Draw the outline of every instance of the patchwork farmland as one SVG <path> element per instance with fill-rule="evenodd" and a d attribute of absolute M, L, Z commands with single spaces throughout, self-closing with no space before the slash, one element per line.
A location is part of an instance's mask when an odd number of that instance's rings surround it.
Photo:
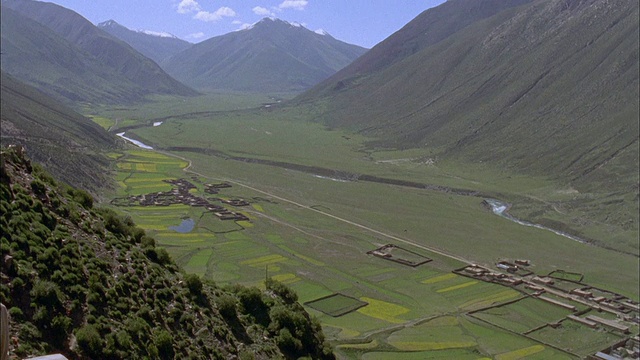
<path fill-rule="evenodd" d="M 328 337 L 343 356 L 374 359 L 391 355 L 395 358 L 451 357 L 477 359 L 478 355 L 506 359 L 574 358 L 598 351 L 626 336 L 611 330 L 594 329 L 566 319 L 572 312 L 531 296 L 531 289 L 460 272 L 465 263 L 421 246 L 389 243 L 390 237 L 322 215 L 322 211 L 306 209 L 227 178 L 208 177 L 198 172 L 184 173 L 188 161 L 153 151 L 133 150 L 120 157 L 117 168 L 121 187 L 114 197 L 114 204 L 127 213 L 156 239 L 159 245 L 165 247 L 185 270 L 219 283 L 238 282 L 248 286 L 262 287 L 266 277 L 281 281 L 296 291 L 308 311 L 320 320 Z M 183 186 L 183 198 L 174 197 L 169 203 L 141 203 L 152 193 L 179 193 Z M 245 218 L 224 220 L 211 210 L 215 203 L 216 209 L 242 213 Z M 172 231 L 186 219 L 193 219 L 193 227 L 185 232 Z M 591 346 L 582 346 L 570 339 L 574 336 L 589 339 Z M 206 204 L 187 199 L 203 199 Z M 211 184 L 228 184 L 220 188 Z M 587 308 L 577 303 L 580 311 Z M 491 270 L 498 274 L 501 268 Z"/>

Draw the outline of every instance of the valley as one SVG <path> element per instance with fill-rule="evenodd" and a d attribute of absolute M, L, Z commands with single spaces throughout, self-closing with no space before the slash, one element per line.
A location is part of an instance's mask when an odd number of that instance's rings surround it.
<path fill-rule="evenodd" d="M 204 1 L 186 0 L 150 6 L 143 13 L 123 13 L 118 1 L 78 5 L 87 15 L 57 4 L 68 1 L 2 0 L 0 200 L 0 299 L 9 315 L 9 359 L 59 353 L 70 359 L 408 359 L 623 359 L 640 357 L 640 126 L 640 42 L 637 0 L 435 0 L 417 5 L 413 3 L 341 1 L 340 12 L 323 2 L 268 0 L 270 7 L 235 4 L 214 9 Z M 370 49 L 332 37 L 325 24 L 345 36 L 376 38 L 385 24 L 384 36 Z M 97 22 L 89 21 L 103 4 L 115 12 Z M 157 26 L 156 30 L 133 30 L 135 24 Z M 145 0 L 126 5 L 140 10 Z"/>
<path fill-rule="evenodd" d="M 153 147 L 154 151 L 129 150 L 117 161 L 120 187 L 112 197 L 147 194 L 172 189 L 165 179 L 184 179 L 194 185 L 193 194 L 246 216 L 250 220 L 222 221 L 204 208 L 181 205 L 157 206 L 117 206 L 156 238 L 185 270 L 221 283 L 236 282 L 261 288 L 265 275 L 283 282 L 296 291 L 306 310 L 318 318 L 339 356 L 371 359 L 393 357 L 420 358 L 427 355 L 475 359 L 479 355 L 498 358 L 527 354 L 528 358 L 572 358 L 596 351 L 598 346 L 624 339 L 624 333 L 594 331 L 565 319 L 559 328 L 535 330 L 531 336 L 526 332 L 538 326 L 568 318 L 566 310 L 545 319 L 541 314 L 557 312 L 552 305 L 542 305 L 526 290 L 467 278 L 451 272 L 472 263 L 497 271 L 496 264 L 500 259 L 530 259 L 530 270 L 539 276 L 561 272 L 582 274 L 584 285 L 618 293 L 637 301 L 637 255 L 625 253 L 624 248 L 605 249 L 606 238 L 587 245 L 545 230 L 524 226 L 498 216 L 482 204 L 484 199 L 496 198 L 509 203 L 513 212 L 520 207 L 553 210 L 566 207 L 562 200 L 583 196 L 550 179 L 520 175 L 492 167 L 436 160 L 431 149 L 380 149 L 369 146 L 367 137 L 302 121 L 308 115 L 301 109 L 262 107 L 237 111 L 193 112 L 144 117 L 144 110 L 118 111 L 128 128 L 127 134 Z M 432 261 L 414 267 L 366 254 L 388 243 Z M 515 301 L 517 312 L 536 312 L 524 327 L 504 326 L 502 317 L 488 318 L 490 307 Z M 593 346 L 581 348 L 571 340 L 549 341 L 555 337 L 572 338 L 579 333 L 592 339 Z M 169 229 L 179 225 L 183 219 L 193 219 L 195 227 L 184 234 Z M 343 305 L 314 305 L 335 294 L 345 297 Z M 231 184 L 214 195 L 205 192 L 206 184 Z M 216 200 L 244 199 L 249 206 L 231 207 Z M 331 306 L 356 308 L 334 317 L 332 311 Z M 588 309 L 576 302 L 579 312 Z"/>

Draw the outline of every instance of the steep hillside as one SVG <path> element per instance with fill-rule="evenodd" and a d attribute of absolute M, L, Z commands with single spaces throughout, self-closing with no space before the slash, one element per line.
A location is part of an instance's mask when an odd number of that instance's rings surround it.
<path fill-rule="evenodd" d="M 84 53 L 48 28 L 32 20 L 9 8 L 1 6 L 1 34 L 2 70 L 60 100 L 70 103 L 76 101 L 98 103 L 121 103 L 139 99 L 143 96 L 144 90 L 121 75 L 106 67 L 95 58 Z"/>
<path fill-rule="evenodd" d="M 197 44 L 163 62 L 162 66 L 170 74 L 187 84 L 196 88 L 246 91 L 259 92 L 268 91 L 289 92 L 307 89 L 333 74 L 364 53 L 366 49 L 339 41 L 328 35 L 317 34 L 301 26 L 276 19 L 265 18 L 250 28 L 210 39 Z"/>
<path fill-rule="evenodd" d="M 561 178 L 579 185 L 606 184 L 611 191 L 638 191 L 638 2 L 630 0 L 618 1 L 594 0 L 578 1 L 542 0 L 504 10 L 491 17 L 476 16 L 466 27 L 452 26 L 450 34 L 433 35 L 428 20 L 445 9 L 463 14 L 497 4 L 492 0 L 477 1 L 478 7 L 468 8 L 465 0 L 453 0 L 425 13 L 344 70 L 307 93 L 299 97 L 297 101 L 319 104 L 327 111 L 317 119 L 331 126 L 342 126 L 380 137 L 379 145 L 402 148 L 427 147 L 436 149 L 439 157 L 459 157 L 476 162 L 483 161 L 525 172 Z M 407 38 L 418 45 L 413 52 L 407 50 Z"/>
<path fill-rule="evenodd" d="M 17 144 L 24 146 L 31 157 L 42 164 L 57 177 L 68 184 L 93 192 L 108 187 L 112 180 L 108 175 L 109 161 L 104 153 L 118 147 L 116 138 L 91 121 L 46 95 L 2 72 L 0 87 L 0 132 L 2 145 Z"/>
<path fill-rule="evenodd" d="M 160 67 L 125 43 L 102 31 L 78 14 L 55 4 L 28 0 L 2 0 L 2 14 L 4 23 L 8 16 L 14 17 L 16 12 L 39 23 L 53 33 L 61 37 L 69 44 L 63 53 L 79 53 L 72 56 L 91 57 L 90 61 L 98 63 L 102 68 L 98 73 L 110 72 L 118 78 L 123 78 L 132 84 L 123 84 L 129 87 L 133 84 L 142 95 L 151 93 L 180 95 L 187 96 L 196 94 L 196 92 L 167 75 Z M 24 34 L 29 29 L 10 27 L 5 28 L 3 24 L 2 41 L 11 41 L 14 47 L 24 51 L 21 58 L 16 58 L 11 63 L 11 67 L 4 70 L 16 76 L 35 70 L 41 70 L 33 75 L 46 79 L 48 72 L 44 69 L 32 68 L 29 59 L 43 54 L 36 50 L 42 47 L 44 37 Z M 76 67 L 76 63 L 68 63 L 69 67 L 64 70 L 78 74 L 82 78 L 86 74 L 90 79 L 95 72 L 86 73 L 82 67 Z M 47 85 L 52 82 L 56 85 L 54 78 L 42 81 Z M 7 8 L 15 10 L 7 15 L 3 9 Z M 52 58 L 56 65 L 60 65 L 59 58 Z M 22 26 L 21 19 L 12 20 Z M 36 79 L 24 79 L 30 81 L 38 85 Z M 66 97 L 83 96 L 75 93 Z M 23 35 L 28 39 L 15 39 Z M 36 48 L 35 54 L 31 48 Z"/>
<path fill-rule="evenodd" d="M 155 246 L 155 241 L 127 218 L 122 217 L 111 210 L 95 208 L 91 197 L 86 192 L 60 186 L 38 166 L 25 158 L 20 148 L 0 149 L 0 246 L 2 250 L 0 285 L 0 301 L 9 308 L 11 343 L 9 349 L 11 359 L 59 352 L 71 359 L 216 359 L 241 358 L 269 359 L 278 358 L 294 359 L 305 356 L 321 359 L 333 359 L 329 346 L 325 346 L 319 323 L 308 315 L 297 301 L 297 296 L 287 287 L 275 281 L 267 281 L 266 290 L 236 286 L 223 289 L 212 283 L 203 283 L 198 276 L 182 274 L 164 249 Z"/>
<path fill-rule="evenodd" d="M 506 9 L 529 3 L 534 0 L 458 0 L 454 1 L 448 1 L 437 7 L 425 11 L 401 29 L 371 49 L 368 53 L 340 71 L 326 82 L 330 84 L 340 80 L 345 80 L 355 76 L 362 76 L 379 71 L 398 61 L 442 40 L 473 23 L 492 16 Z M 320 89 L 327 85 L 321 85 L 315 89 Z"/>
<path fill-rule="evenodd" d="M 131 30 L 119 24 L 113 20 L 108 20 L 97 25 L 98 28 L 125 42 L 142 54 L 159 64 L 167 58 L 189 48 L 192 44 L 176 37 L 162 34 L 152 34 L 142 31 L 137 31 Z"/>

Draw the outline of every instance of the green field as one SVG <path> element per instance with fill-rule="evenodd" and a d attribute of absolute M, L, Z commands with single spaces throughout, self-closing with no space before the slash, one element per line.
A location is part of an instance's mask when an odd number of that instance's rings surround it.
<path fill-rule="evenodd" d="M 572 352 L 585 356 L 589 355 L 606 348 L 609 346 L 622 339 L 619 335 L 604 331 L 596 331 L 574 321 L 566 320 L 562 322 L 560 327 L 555 328 L 549 327 L 545 327 L 530 334 L 530 336 L 534 339 L 557 346 Z"/>
<path fill-rule="evenodd" d="M 341 316 L 367 305 L 367 303 L 341 294 L 332 294 L 332 295 L 304 303 L 305 305 L 331 316 L 336 317 Z"/>
<path fill-rule="evenodd" d="M 474 313 L 473 316 L 505 329 L 518 333 L 523 333 L 543 325 L 561 320 L 572 312 L 558 306 L 544 302 L 541 300 L 533 298 L 526 298 L 516 302 L 503 306 L 497 307 Z"/>
<path fill-rule="evenodd" d="M 266 276 L 281 281 L 295 290 L 308 312 L 320 320 L 328 339 L 334 343 L 339 357 L 372 359 L 385 358 L 478 358 L 526 359 L 571 358 L 569 354 L 517 334 L 563 318 L 569 312 L 536 299 L 525 299 L 506 306 L 474 313 L 482 321 L 466 316 L 470 312 L 523 297 L 517 290 L 450 273 L 470 262 L 492 268 L 497 258 L 531 259 L 531 270 L 540 275 L 561 270 L 584 274 L 584 282 L 637 299 L 637 257 L 577 242 L 541 229 L 522 226 L 497 216 L 482 206 L 483 196 L 458 195 L 455 191 L 420 189 L 349 178 L 355 173 L 478 191 L 506 201 L 528 201 L 530 196 L 561 200 L 563 187 L 548 179 L 526 177 L 499 169 L 431 161 L 429 150 L 395 150 L 369 148 L 364 137 L 300 121 L 310 115 L 299 110 L 283 118 L 262 110 L 181 115 L 183 105 L 167 103 L 164 109 L 142 108 L 118 114 L 140 124 L 175 108 L 177 115 L 164 118 L 161 126 L 131 130 L 145 142 L 170 146 L 189 146 L 191 151 L 159 152 L 134 149 L 117 158 L 117 179 L 120 185 L 112 197 L 122 197 L 171 190 L 172 186 L 162 180 L 185 178 L 197 186 L 191 193 L 208 198 L 242 198 L 250 202 L 250 206 L 228 209 L 244 213 L 250 221 L 222 221 L 201 208 L 178 205 L 159 207 L 125 206 L 120 208 L 156 239 L 184 269 L 222 284 L 233 283 L 262 287 Z M 434 260 L 414 268 L 366 254 L 386 244 L 395 244 L 419 260 L 426 257 Z M 233 185 L 216 195 L 204 194 L 204 184 L 226 181 Z M 195 219 L 195 228 L 187 234 L 169 230 L 185 218 Z M 553 345 L 570 350 L 580 347 L 563 334 Z M 544 328 L 532 333 L 532 339 L 553 337 L 551 330 Z M 337 317 L 330 315 L 363 303 L 369 304 Z M 597 343 L 606 342 L 610 335 L 587 334 Z M 343 294 L 317 302 L 312 301 L 338 293 Z M 203 153 L 206 149 L 218 151 L 210 155 Z M 317 168 L 298 167 L 309 164 Z"/>

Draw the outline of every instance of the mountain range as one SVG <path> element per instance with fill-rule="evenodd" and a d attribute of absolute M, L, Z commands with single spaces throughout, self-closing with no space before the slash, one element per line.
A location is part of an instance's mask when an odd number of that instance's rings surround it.
<path fill-rule="evenodd" d="M 366 52 L 365 48 L 339 41 L 327 34 L 318 34 L 300 25 L 273 18 L 265 18 L 249 28 L 209 39 L 199 43 L 165 60 L 161 64 L 166 71 L 177 79 L 197 89 L 246 91 L 255 92 L 298 92 L 309 88 L 330 76 Z"/>
<path fill-rule="evenodd" d="M 97 25 L 98 28 L 125 42 L 144 55 L 159 64 L 169 57 L 187 49 L 193 44 L 166 33 L 152 33 L 148 31 L 135 31 L 119 24 L 113 20 L 108 20 Z"/>
<path fill-rule="evenodd" d="M 602 190 L 602 184 L 610 191 L 638 191 L 638 54 L 639 50 L 638 1 L 628 0 L 612 2 L 601 0 L 568 1 L 490 0 L 450 0 L 440 6 L 426 11 L 348 66 L 295 100 L 299 104 L 314 104 L 323 110 L 316 120 L 332 127 L 343 127 L 377 137 L 373 145 L 394 148 L 428 147 L 435 150 L 439 158 L 459 158 L 474 162 L 485 162 L 518 171 L 561 179 L 575 185 L 587 185 Z"/>
<path fill-rule="evenodd" d="M 16 0 L 2 0 L 2 69 L 11 75 L 56 97 L 71 102 L 112 103 L 131 103 L 142 100 L 145 95 L 160 94 L 191 96 L 198 93 L 166 74 L 158 65 L 135 50 L 129 45 L 99 29 L 77 13 L 55 4 L 36 1 Z"/>

